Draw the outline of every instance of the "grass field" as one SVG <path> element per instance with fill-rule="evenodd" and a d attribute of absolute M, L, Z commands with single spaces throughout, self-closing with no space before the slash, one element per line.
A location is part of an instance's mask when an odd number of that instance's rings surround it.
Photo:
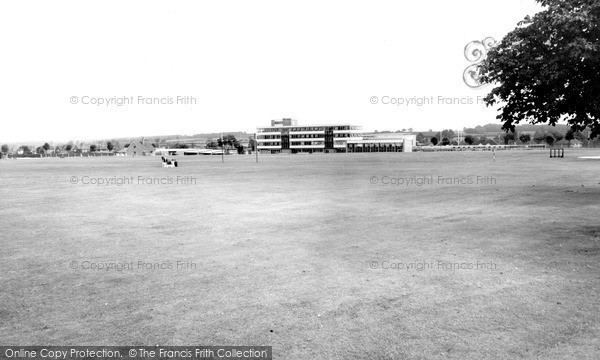
<path fill-rule="evenodd" d="M 264 156 L 257 165 L 251 156 L 211 157 L 182 157 L 179 168 L 163 169 L 158 158 L 123 158 L 0 160 L 0 340 L 3 345 L 273 345 L 274 359 L 599 359 L 600 351 L 600 161 L 578 159 L 577 155 L 599 155 L 584 150 L 566 153 L 566 159 L 549 159 L 547 152 L 498 152 L 494 162 L 490 153 L 443 153 Z M 130 183 L 98 185 L 88 183 L 109 178 Z M 411 177 L 421 183 L 388 184 Z M 93 269 L 109 262 L 118 268 Z"/>

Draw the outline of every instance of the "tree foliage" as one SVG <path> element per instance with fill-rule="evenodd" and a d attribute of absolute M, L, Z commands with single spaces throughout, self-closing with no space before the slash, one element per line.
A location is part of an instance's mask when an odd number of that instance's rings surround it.
<path fill-rule="evenodd" d="M 522 121 L 554 125 L 559 121 L 566 121 L 575 132 L 589 127 L 591 137 L 600 136 L 600 0 L 537 0 L 544 6 L 544 10 L 532 17 L 527 17 L 495 47 L 490 50 L 480 69 L 482 83 L 497 84 L 484 100 L 490 106 L 499 105 L 498 119 L 502 121 L 504 130 L 512 130 Z"/>
<path fill-rule="evenodd" d="M 526 144 L 530 142 L 531 140 L 531 136 L 528 134 L 522 134 L 519 137 L 519 141 L 520 139 L 521 143 Z"/>
<path fill-rule="evenodd" d="M 225 148 L 236 148 L 236 150 L 239 146 L 239 143 L 235 136 L 230 134 L 227 134 L 217 140 L 218 146 L 221 147 L 225 146 Z"/>
<path fill-rule="evenodd" d="M 252 151 L 256 151 L 257 144 L 256 140 L 252 137 L 249 137 L 249 145 L 248 145 L 250 150 Z"/>
<path fill-rule="evenodd" d="M 507 145 L 511 142 L 514 142 L 516 138 L 516 134 L 513 132 L 508 132 L 502 136 L 502 139 L 505 145 Z"/>
<path fill-rule="evenodd" d="M 442 138 L 446 138 L 451 139 L 456 136 L 455 132 L 453 130 L 449 129 L 446 129 L 442 131 L 441 136 Z"/>

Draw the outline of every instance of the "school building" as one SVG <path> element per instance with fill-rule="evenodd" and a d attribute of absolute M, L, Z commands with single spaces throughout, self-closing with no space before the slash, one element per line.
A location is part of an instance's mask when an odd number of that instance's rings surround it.
<path fill-rule="evenodd" d="M 361 133 L 360 127 L 348 124 L 334 125 L 298 125 L 297 121 L 288 118 L 280 120 L 271 120 L 271 127 L 262 127 L 257 129 L 257 149 L 262 152 L 273 153 L 313 153 L 346 152 L 346 144 L 349 139 L 361 139 Z"/>
<path fill-rule="evenodd" d="M 411 152 L 416 143 L 416 135 L 409 133 L 363 133 L 360 127 L 348 124 L 314 125 L 299 125 L 295 119 L 284 118 L 280 120 L 271 120 L 271 126 L 258 128 L 256 136 L 258 150 L 263 153 L 325 153 L 348 152 Z"/>

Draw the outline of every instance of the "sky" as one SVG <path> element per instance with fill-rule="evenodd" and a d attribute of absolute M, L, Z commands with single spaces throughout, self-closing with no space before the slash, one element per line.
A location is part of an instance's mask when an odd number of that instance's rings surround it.
<path fill-rule="evenodd" d="M 457 129 L 495 122 L 496 110 L 482 105 L 481 100 L 491 87 L 471 88 L 463 82 L 463 71 L 470 63 L 464 56 L 465 44 L 491 36 L 499 41 L 527 14 L 532 15 L 542 8 L 533 0 L 333 1 L 243 0 L 199 1 L 20 1 L 0 1 L 0 142 L 91 140 L 109 138 L 232 131 L 254 132 L 257 126 L 269 126 L 270 120 L 290 117 L 302 124 L 348 123 L 362 126 L 366 131 L 407 129 L 424 130 L 444 128 Z"/>

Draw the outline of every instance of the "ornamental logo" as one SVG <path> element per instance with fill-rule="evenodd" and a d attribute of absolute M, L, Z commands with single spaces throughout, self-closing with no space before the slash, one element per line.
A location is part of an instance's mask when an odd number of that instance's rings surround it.
<path fill-rule="evenodd" d="M 463 80 L 466 85 L 472 88 L 478 88 L 483 85 L 480 80 L 479 66 L 484 59 L 490 49 L 496 45 L 497 41 L 492 37 L 487 37 L 482 40 L 477 40 L 469 42 L 464 49 L 464 55 L 467 61 L 468 61 L 472 64 L 466 67 L 463 73 Z"/>

